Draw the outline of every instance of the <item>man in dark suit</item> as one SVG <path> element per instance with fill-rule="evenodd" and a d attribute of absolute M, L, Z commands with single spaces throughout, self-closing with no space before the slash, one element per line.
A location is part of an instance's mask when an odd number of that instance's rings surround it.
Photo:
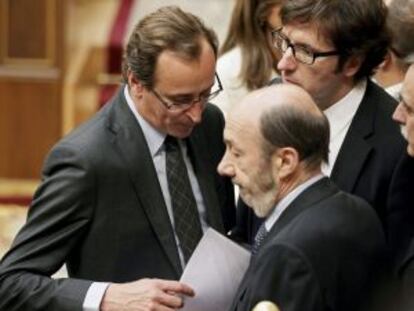
<path fill-rule="evenodd" d="M 409 67 L 404 79 L 400 97 L 400 102 L 393 115 L 393 119 L 400 125 L 402 135 L 408 141 L 407 152 L 410 157 L 414 157 L 414 43 L 411 37 L 414 30 L 414 0 L 392 0 L 389 9 L 389 13 L 387 22 L 392 34 L 392 48 L 396 55 Z M 398 266 L 398 275 L 402 281 L 404 309 L 408 311 L 414 309 L 414 229 L 412 229 L 409 239 Z M 399 186 L 410 193 L 412 198 L 414 198 L 413 191 L 413 183 Z M 414 204 L 408 201 L 407 207 L 414 215 Z M 412 214 L 411 217 L 407 217 L 414 228 L 414 217 Z"/>
<path fill-rule="evenodd" d="M 226 152 L 218 167 L 219 173 L 228 176 L 240 187 L 240 196 L 253 209 L 255 214 L 266 219 L 258 231 L 252 251 L 252 259 L 232 304 L 231 311 L 250 311 L 260 300 L 272 300 L 284 311 L 321 310 L 357 310 L 364 306 L 371 293 L 385 247 L 385 238 L 377 215 L 367 203 L 358 197 L 343 192 L 321 173 L 321 163 L 328 159 L 329 133 L 329 123 L 310 96 L 301 88 L 291 85 L 276 85 L 253 92 L 229 115 L 224 132 Z"/>
<path fill-rule="evenodd" d="M 205 229 L 210 226 L 223 233 L 234 225 L 234 195 L 231 181 L 216 174 L 216 167 L 224 151 L 222 136 L 224 118 L 218 109 L 207 102 L 221 90 L 215 74 L 217 42 L 214 32 L 204 26 L 198 18 L 175 7 L 166 7 L 158 10 L 142 19 L 135 28 L 128 42 L 124 63 L 124 75 L 127 85 L 122 87 L 116 97 L 90 120 L 59 142 L 51 151 L 45 163 L 41 185 L 36 193 L 25 225 L 17 236 L 10 250 L 2 260 L 0 268 L 0 310 L 175 310 L 183 305 L 183 296 L 194 294 L 191 287 L 176 281 Z M 56 280 L 49 277 L 66 262 L 69 278 Z"/>
<path fill-rule="evenodd" d="M 391 117 L 396 105 L 395 100 L 368 78 L 381 62 L 387 50 L 389 35 L 385 28 L 386 8 L 382 0 L 359 0 L 341 1 L 319 0 L 293 0 L 286 1 L 281 11 L 283 27 L 273 31 L 273 46 L 282 52 L 282 57 L 278 65 L 284 83 L 299 85 L 308 91 L 327 117 L 331 128 L 329 163 L 323 165 L 322 170 L 328 176 L 343 190 L 361 197 L 370 203 L 377 213 L 388 236 L 393 255 L 398 256 L 407 245 L 407 238 L 414 229 L 409 220 L 412 214 L 406 207 L 414 204 L 412 197 L 403 185 L 414 184 L 414 161 L 405 155 L 406 143 L 400 135 L 399 126 L 392 121 Z M 234 233 L 250 243 L 261 223 L 241 201 L 239 208 L 238 225 Z"/>

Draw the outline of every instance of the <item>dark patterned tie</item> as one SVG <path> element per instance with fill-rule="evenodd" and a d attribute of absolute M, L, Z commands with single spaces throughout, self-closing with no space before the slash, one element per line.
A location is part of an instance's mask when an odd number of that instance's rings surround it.
<path fill-rule="evenodd" d="M 267 231 L 264 223 L 262 223 L 254 239 L 254 243 L 251 250 L 252 256 L 255 256 L 258 252 L 262 243 L 266 236 L 268 232 Z"/>
<path fill-rule="evenodd" d="M 202 231 L 197 206 L 191 186 L 187 171 L 177 139 L 168 135 L 165 140 L 167 178 L 173 211 L 175 226 L 175 232 L 178 237 L 181 249 L 186 263 L 189 259 L 202 236 Z"/>

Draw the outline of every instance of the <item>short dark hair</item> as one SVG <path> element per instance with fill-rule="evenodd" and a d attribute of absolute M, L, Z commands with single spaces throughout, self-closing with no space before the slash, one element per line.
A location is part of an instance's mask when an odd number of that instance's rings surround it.
<path fill-rule="evenodd" d="M 159 9 L 143 18 L 135 27 L 130 37 L 124 54 L 123 65 L 123 76 L 125 81 L 127 81 L 127 71 L 131 70 L 136 77 L 145 87 L 152 88 L 154 84 L 154 74 L 158 58 L 161 53 L 166 50 L 172 51 L 185 58 L 192 59 L 196 59 L 200 56 L 202 39 L 206 39 L 211 46 L 217 58 L 218 41 L 215 32 L 211 29 L 206 27 L 202 21 L 196 16 L 190 13 L 185 12 L 176 6 L 167 6 Z"/>
<path fill-rule="evenodd" d="M 402 59 L 414 53 L 414 41 L 412 37 L 414 30 L 414 0 L 393 0 L 389 7 L 389 13 L 387 21 L 387 25 L 391 33 L 392 37 L 392 49 L 398 57 L 402 58 Z"/>
<path fill-rule="evenodd" d="M 286 104 L 273 107 L 263 111 L 259 121 L 261 134 L 264 138 L 263 149 L 264 156 L 270 156 L 275 150 L 285 147 L 292 147 L 298 152 L 300 161 L 304 162 L 308 168 L 313 169 L 318 168 L 324 162 L 328 163 L 330 132 L 329 124 L 327 118 L 323 113 L 317 114 L 308 112 L 295 105 Z"/>
<path fill-rule="evenodd" d="M 362 57 L 363 61 L 359 69 L 354 78 L 357 81 L 372 75 L 376 67 L 383 61 L 390 43 L 390 36 L 386 26 L 387 9 L 382 0 L 292 0 L 286 1 L 281 11 L 281 16 L 283 24 L 288 24 L 292 22 L 307 23 L 311 22 L 316 24 L 323 35 L 334 45 L 336 50 L 340 51 L 338 70 L 342 70 L 347 59 L 352 55 L 358 55 Z"/>

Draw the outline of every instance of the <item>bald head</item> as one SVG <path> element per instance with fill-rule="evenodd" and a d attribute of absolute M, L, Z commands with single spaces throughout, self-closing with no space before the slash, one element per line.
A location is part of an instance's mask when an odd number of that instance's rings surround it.
<path fill-rule="evenodd" d="M 269 110 L 285 107 L 297 108 L 297 109 L 310 114 L 321 116 L 322 113 L 308 93 L 298 86 L 287 84 L 279 84 L 277 85 L 273 85 L 253 91 L 246 96 L 234 109 L 230 111 L 229 118 L 246 119 L 253 123 L 259 122 L 261 116 Z"/>
<path fill-rule="evenodd" d="M 252 207 L 258 217 L 266 217 L 278 201 L 285 196 L 298 185 L 320 172 L 321 161 L 327 160 L 329 141 L 329 125 L 326 118 L 316 105 L 310 96 L 303 89 L 292 85 L 283 84 L 271 86 L 257 90 L 246 96 L 240 104 L 230 112 L 224 130 L 224 140 L 226 144 L 226 152 L 218 167 L 218 173 L 231 177 L 233 182 L 240 187 L 240 195 L 247 204 Z"/>
<path fill-rule="evenodd" d="M 329 125 L 327 119 L 307 92 L 301 88 L 293 85 L 283 84 L 279 84 L 257 90 L 249 94 L 229 115 L 229 122 L 238 122 L 242 131 L 258 131 L 263 139 L 262 147 L 265 155 L 270 155 L 274 150 L 285 147 L 292 147 L 298 152 L 300 160 L 307 162 L 312 168 L 319 167 L 323 161 L 327 162 L 328 158 L 329 142 Z"/>

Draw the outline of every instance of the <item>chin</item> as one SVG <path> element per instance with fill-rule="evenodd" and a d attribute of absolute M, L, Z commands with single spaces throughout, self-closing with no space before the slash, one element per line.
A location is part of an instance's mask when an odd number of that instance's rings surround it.
<path fill-rule="evenodd" d="M 401 135 L 406 139 L 404 140 L 408 140 L 408 133 L 407 129 L 405 125 L 400 125 L 400 129 Z"/>
<path fill-rule="evenodd" d="M 253 198 L 252 196 L 246 195 L 242 195 L 240 192 L 240 196 L 247 205 L 252 208 L 254 212 L 257 217 L 262 218 L 267 217 L 270 213 L 273 207 L 273 205 L 268 199 L 266 196 L 259 198 Z"/>
<path fill-rule="evenodd" d="M 257 196 L 253 197 L 253 195 L 250 199 L 251 207 L 253 208 L 254 212 L 258 217 L 262 218 L 267 217 L 270 215 L 274 208 L 276 203 L 275 200 L 275 189 L 273 188 L 266 191 L 260 192 Z"/>
<path fill-rule="evenodd" d="M 183 130 L 169 131 L 169 133 L 168 134 L 175 137 L 180 139 L 184 139 L 191 135 L 193 128 L 189 128 L 191 129 Z"/>
<path fill-rule="evenodd" d="M 263 206 L 256 204 L 253 208 L 255 215 L 260 218 L 265 218 L 270 214 L 271 210 L 271 206 Z"/>

